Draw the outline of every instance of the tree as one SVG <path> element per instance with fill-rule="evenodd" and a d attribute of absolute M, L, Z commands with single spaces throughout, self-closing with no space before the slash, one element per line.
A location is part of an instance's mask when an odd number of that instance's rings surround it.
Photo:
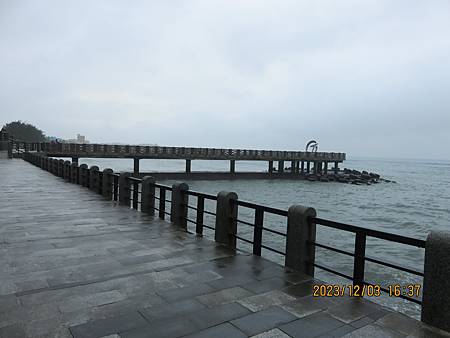
<path fill-rule="evenodd" d="M 11 122 L 4 125 L 2 129 L 6 131 L 11 136 L 21 141 L 30 142 L 45 142 L 46 138 L 44 132 L 33 125 L 19 120 L 20 121 Z"/>

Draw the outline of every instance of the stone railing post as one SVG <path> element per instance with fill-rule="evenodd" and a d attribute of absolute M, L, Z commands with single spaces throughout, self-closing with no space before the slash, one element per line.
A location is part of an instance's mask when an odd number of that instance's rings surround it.
<path fill-rule="evenodd" d="M 64 164 L 64 178 L 65 180 L 70 182 L 70 176 L 71 162 L 69 161 L 65 161 Z"/>
<path fill-rule="evenodd" d="M 59 161 L 58 159 L 57 166 L 58 169 L 57 174 L 58 176 L 63 178 L 64 176 L 64 160 L 60 159 Z"/>
<path fill-rule="evenodd" d="M 443 330 L 450 331 L 450 232 L 436 231 L 432 231 L 426 239 L 425 252 L 422 307 L 421 317 L 422 321 L 432 326 L 439 328 Z"/>
<path fill-rule="evenodd" d="M 176 225 L 181 227 L 185 229 L 187 228 L 187 212 L 188 198 L 189 196 L 185 193 L 190 189 L 186 183 L 176 183 L 172 185 L 171 202 L 171 210 L 170 221 Z"/>
<path fill-rule="evenodd" d="M 150 176 L 145 176 L 142 181 L 141 196 L 141 211 L 148 214 L 153 215 L 155 214 L 155 178 L 154 178 Z"/>
<path fill-rule="evenodd" d="M 88 186 L 87 179 L 87 172 L 88 168 L 87 164 L 80 164 L 78 172 L 79 172 L 79 176 L 78 180 L 80 185 L 84 187 L 86 187 Z"/>
<path fill-rule="evenodd" d="M 78 169 L 78 164 L 76 163 L 71 163 L 71 175 L 70 182 L 73 183 L 78 183 L 78 176 L 79 178 Z"/>
<path fill-rule="evenodd" d="M 112 194 L 113 176 L 110 174 L 113 174 L 113 170 L 109 168 L 107 168 L 103 170 L 102 189 L 102 194 L 106 199 L 111 200 L 112 198 Z"/>
<path fill-rule="evenodd" d="M 131 176 L 131 174 L 127 172 L 122 172 L 120 173 L 119 182 L 119 204 L 122 205 L 126 205 L 130 208 L 131 194 L 130 182 L 127 178 Z"/>
<path fill-rule="evenodd" d="M 311 276 L 314 276 L 314 268 L 313 264 L 315 260 L 315 247 L 307 242 L 311 241 L 315 241 L 316 235 L 316 225 L 308 220 L 309 217 L 316 217 L 316 211 L 314 208 L 306 207 L 299 205 L 294 205 L 289 208 L 288 213 L 287 229 L 286 248 L 285 267 L 293 269 L 302 272 Z"/>
<path fill-rule="evenodd" d="M 233 201 L 237 201 L 238 195 L 234 192 L 230 192 L 222 191 L 217 194 L 216 216 L 215 229 L 215 241 L 224 244 L 230 248 L 235 249 L 236 247 L 237 219 L 237 215 L 238 207 Z"/>
<path fill-rule="evenodd" d="M 99 171 L 99 167 L 97 166 L 91 166 L 89 172 L 90 172 L 89 181 L 89 189 L 94 191 L 97 192 L 98 192 L 99 188 L 99 179 L 98 175 Z"/>

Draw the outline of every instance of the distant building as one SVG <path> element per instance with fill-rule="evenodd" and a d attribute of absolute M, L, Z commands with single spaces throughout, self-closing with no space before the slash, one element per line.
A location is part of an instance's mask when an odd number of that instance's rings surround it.
<path fill-rule="evenodd" d="M 68 143 L 72 143 L 83 144 L 88 144 L 89 142 L 84 135 L 77 134 L 77 138 L 75 139 L 69 139 L 64 142 Z"/>

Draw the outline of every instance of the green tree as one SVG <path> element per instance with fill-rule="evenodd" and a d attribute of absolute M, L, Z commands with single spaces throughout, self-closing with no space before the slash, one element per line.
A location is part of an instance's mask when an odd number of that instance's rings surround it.
<path fill-rule="evenodd" d="M 29 142 L 43 142 L 46 140 L 45 135 L 42 130 L 41 130 L 29 123 L 23 122 L 19 120 L 5 124 L 2 129 L 9 133 L 9 135 L 13 137 L 22 141 Z"/>

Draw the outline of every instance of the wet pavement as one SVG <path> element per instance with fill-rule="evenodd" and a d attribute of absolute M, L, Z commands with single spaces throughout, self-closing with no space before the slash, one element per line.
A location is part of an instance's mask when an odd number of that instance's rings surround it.
<path fill-rule="evenodd" d="M 117 205 L 82 187 L 69 183 L 21 160 L 0 159 L 0 337 L 106 337 L 110 338 L 127 337 L 259 337 L 443 337 L 448 335 L 407 317 L 364 299 L 340 298 L 317 298 L 312 296 L 312 285 L 320 282 L 300 273 L 286 271 L 282 266 L 249 254 L 233 252 L 209 240 L 184 232 L 168 222 Z"/>

